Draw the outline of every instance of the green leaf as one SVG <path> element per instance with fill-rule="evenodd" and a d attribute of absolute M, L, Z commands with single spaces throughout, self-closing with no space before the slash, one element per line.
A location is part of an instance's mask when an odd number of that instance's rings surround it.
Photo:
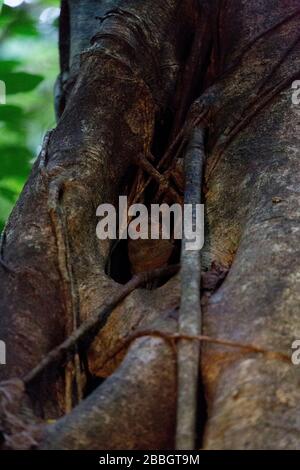
<path fill-rule="evenodd" d="M 6 36 L 38 36 L 39 33 L 36 20 L 29 15 L 23 5 L 18 8 L 12 8 L 4 4 L 2 10 L 0 17 L 0 31 L 4 31 Z"/>
<path fill-rule="evenodd" d="M 16 200 L 16 196 L 15 192 L 8 188 L 1 188 L 0 186 L 0 195 L 1 195 L 13 204 L 15 204 Z"/>
<path fill-rule="evenodd" d="M 7 190 L 9 191 L 17 197 L 22 190 L 24 185 L 24 178 L 20 178 L 14 177 L 10 178 L 6 178 L 0 179 L 0 191 L 3 190 Z"/>
<path fill-rule="evenodd" d="M 26 72 L 10 72 L 6 73 L 0 73 L 0 80 L 4 81 L 6 87 L 6 91 L 7 95 L 30 91 L 34 89 L 43 81 L 44 77 L 40 75 L 31 74 Z"/>
<path fill-rule="evenodd" d="M 3 227 L 13 207 L 14 203 L 1 194 L 0 195 L 0 230 L 4 228 Z"/>
<path fill-rule="evenodd" d="M 15 14 L 14 9 L 5 5 L 3 5 L 0 18 L 0 30 L 4 29 L 5 26 L 6 28 L 8 24 L 13 21 Z"/>
<path fill-rule="evenodd" d="M 7 177 L 19 177 L 25 178 L 28 176 L 30 169 L 30 161 L 33 157 L 33 155 L 26 147 L 10 145 L 0 145 L 0 178 Z"/>
<path fill-rule="evenodd" d="M 15 129 L 18 131 L 21 123 L 24 118 L 24 113 L 22 108 L 18 106 L 14 105 L 1 105 L 0 108 L 0 121 L 4 122 L 9 125 L 10 128 Z"/>
<path fill-rule="evenodd" d="M 21 62 L 17 60 L 0 60 L 0 75 L 4 73 L 12 72 L 15 68 L 21 64 Z"/>
<path fill-rule="evenodd" d="M 4 227 L 6 221 L 13 207 L 16 203 L 19 195 L 24 185 L 24 179 L 10 178 L 5 178 L 0 181 L 0 233 Z"/>
<path fill-rule="evenodd" d="M 21 16 L 20 20 L 16 21 L 13 22 L 9 29 L 10 34 L 17 36 L 17 35 L 24 36 L 35 36 L 39 35 L 39 33 L 36 26 L 36 22 L 32 19 L 24 16 L 23 19 Z"/>

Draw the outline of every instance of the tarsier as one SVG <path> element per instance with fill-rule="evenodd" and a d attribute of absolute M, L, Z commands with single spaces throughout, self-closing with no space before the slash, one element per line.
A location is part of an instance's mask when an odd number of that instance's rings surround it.
<path fill-rule="evenodd" d="M 60 24 L 60 74 L 56 87 L 57 127 L 45 138 L 44 147 L 2 235 L 0 273 L 0 336 L 7 346 L 7 365 L 0 368 L 1 380 L 16 379 L 0 387 L 0 426 L 6 448 L 81 449 L 166 449 L 189 446 L 204 449 L 299 449 L 299 369 L 289 361 L 292 342 L 300 335 L 299 218 L 300 148 L 299 115 L 293 112 L 293 83 L 300 79 L 299 0 L 290 0 L 102 0 L 63 0 Z M 181 257 L 181 273 L 177 273 L 183 246 L 175 243 L 137 244 L 101 242 L 96 238 L 96 207 L 101 203 L 116 204 L 119 195 L 126 194 L 131 201 L 184 203 L 188 173 L 193 181 L 190 196 L 205 203 L 205 244 L 200 259 Z M 188 437 L 176 426 L 177 405 L 189 395 L 183 407 L 193 431 Z M 190 325 L 190 314 L 202 310 L 202 324 Z M 180 373 L 180 357 L 186 357 L 187 377 Z M 183 344 L 187 355 L 179 356 Z M 64 347 L 48 354 L 65 341 Z M 202 299 L 199 304 L 200 274 Z M 186 171 L 188 153 L 191 167 Z"/>

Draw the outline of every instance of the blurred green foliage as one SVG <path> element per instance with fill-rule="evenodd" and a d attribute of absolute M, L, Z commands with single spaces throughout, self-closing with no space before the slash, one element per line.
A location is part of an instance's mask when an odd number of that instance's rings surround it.
<path fill-rule="evenodd" d="M 6 90 L 5 105 L 0 95 L 0 232 L 22 189 L 30 171 L 31 166 L 39 151 L 42 140 L 46 131 L 55 125 L 53 102 L 53 87 L 58 71 L 57 27 L 59 10 L 59 0 L 0 0 L 0 80 L 5 83 Z"/>

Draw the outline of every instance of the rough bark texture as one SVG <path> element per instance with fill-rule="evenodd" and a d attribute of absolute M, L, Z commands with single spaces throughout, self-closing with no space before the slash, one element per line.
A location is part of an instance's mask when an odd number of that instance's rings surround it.
<path fill-rule="evenodd" d="M 33 169 L 29 180 L 8 222 L 2 245 L 0 319 L 1 339 L 6 340 L 8 365 L 0 368 L 1 379 L 23 376 L 82 322 L 94 314 L 120 287 L 104 271 L 111 246 L 96 239 L 96 208 L 101 202 L 116 203 L 119 194 L 125 194 L 137 169 L 137 158 L 141 153 L 147 160 L 152 151 L 157 163 L 186 120 L 201 116 L 207 129 L 205 183 L 206 225 L 206 244 L 203 253 L 204 266 L 209 270 L 213 262 L 231 271 L 223 283 L 212 295 L 203 297 L 203 319 L 205 333 L 213 337 L 248 343 L 289 354 L 291 343 L 299 334 L 299 194 L 299 118 L 291 103 L 291 82 L 299 76 L 299 1 L 293 0 L 229 0 L 199 1 L 74 0 L 63 2 L 61 25 L 61 75 L 59 79 L 58 115 L 62 114 Z M 114 310 L 88 350 L 78 351 L 86 368 L 83 381 L 109 377 L 69 414 L 44 430 L 40 448 L 161 449 L 174 446 L 176 404 L 176 357 L 169 344 L 161 338 L 144 338 L 133 341 L 126 355 L 127 341 L 134 331 L 157 329 L 172 333 L 177 329 L 177 310 L 180 300 L 180 279 L 178 275 L 156 290 L 138 289 Z M 297 408 L 300 399 L 299 372 L 294 366 L 221 346 L 205 345 L 203 349 L 201 369 L 207 406 L 207 423 L 198 422 L 199 436 L 204 428 L 203 449 L 299 448 L 300 418 Z M 64 414 L 64 382 L 62 369 L 48 371 L 29 391 L 36 414 L 43 418 L 58 418 Z M 189 117 L 186 113 L 197 98 Z"/>

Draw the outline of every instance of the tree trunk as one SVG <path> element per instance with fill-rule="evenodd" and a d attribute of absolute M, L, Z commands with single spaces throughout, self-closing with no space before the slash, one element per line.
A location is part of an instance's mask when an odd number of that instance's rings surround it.
<path fill-rule="evenodd" d="M 7 346 L 7 365 L 0 368 L 0 379 L 23 378 L 54 348 L 119 292 L 121 279 L 124 283 L 133 269 L 125 243 L 115 249 L 96 237 L 96 209 L 102 202 L 117 205 L 119 195 L 135 195 L 148 178 L 145 172 L 147 162 L 164 172 L 180 163 L 187 134 L 196 121 L 206 127 L 204 199 L 206 214 L 206 239 L 202 255 L 203 274 L 202 297 L 204 333 L 211 338 L 247 344 L 289 355 L 292 342 L 299 334 L 300 279 L 298 274 L 299 250 L 299 116 L 292 102 L 292 82 L 300 77 L 299 0 L 273 0 L 242 0 L 63 0 L 60 27 L 61 73 L 57 83 L 57 127 L 48 136 L 20 198 L 8 222 L 2 242 L 0 270 L 0 332 Z M 176 355 L 167 335 L 176 334 L 180 299 L 180 274 L 149 289 L 137 288 L 105 317 L 97 334 L 78 346 L 74 359 L 47 369 L 26 388 L 41 432 L 35 446 L 44 449 L 167 449 L 174 448 L 177 384 Z M 199 408 L 206 410 L 197 417 L 198 449 L 299 449 L 300 417 L 297 405 L 300 400 L 299 373 L 294 365 L 256 352 L 201 341 Z M 157 195 L 157 183 L 152 180 L 143 196 L 149 200 Z M 136 244 L 134 254 L 148 266 L 146 249 Z M 25 448 L 29 445 L 8 430 L 13 447 Z M 57 420 L 54 424 L 40 424 L 51 418 Z M 159 243 L 149 253 L 163 248 Z"/>

